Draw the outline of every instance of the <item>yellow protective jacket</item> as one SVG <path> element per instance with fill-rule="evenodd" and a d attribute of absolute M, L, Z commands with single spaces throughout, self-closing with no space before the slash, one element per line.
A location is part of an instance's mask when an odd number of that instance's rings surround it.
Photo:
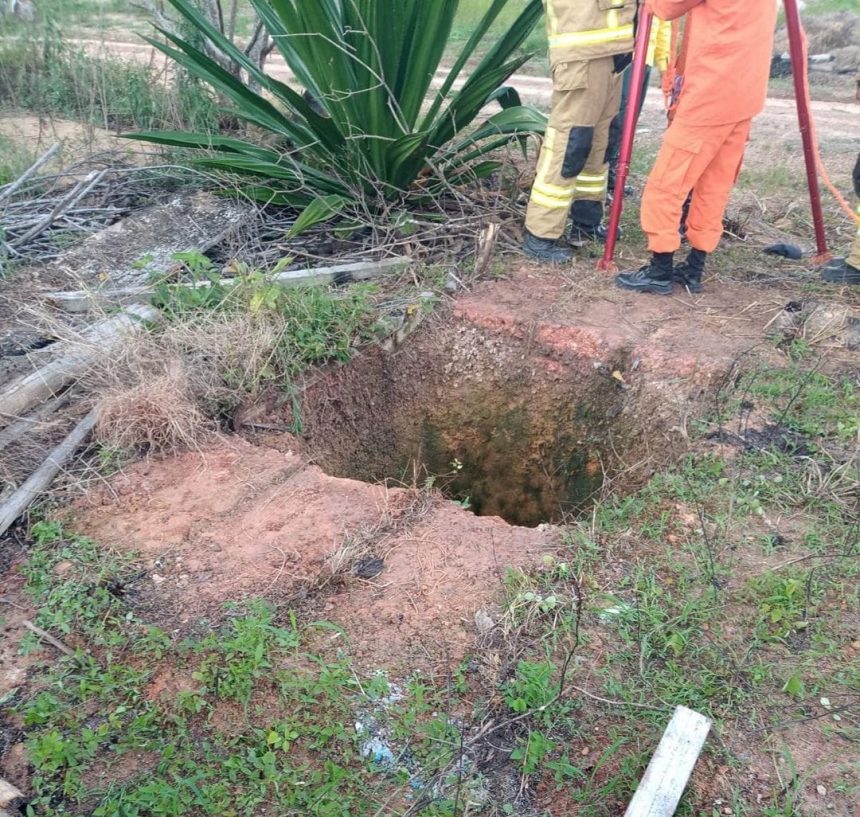
<path fill-rule="evenodd" d="M 551 66 L 570 62 L 587 60 L 632 52 L 634 45 L 634 23 L 638 0 L 544 0 Z"/>
<path fill-rule="evenodd" d="M 671 49 L 671 23 L 654 16 L 652 20 L 652 26 L 646 60 L 647 65 L 655 67 L 663 73 L 668 67 Z"/>

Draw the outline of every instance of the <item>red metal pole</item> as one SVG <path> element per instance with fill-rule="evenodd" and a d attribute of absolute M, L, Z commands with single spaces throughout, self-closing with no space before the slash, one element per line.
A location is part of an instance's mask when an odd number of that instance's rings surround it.
<path fill-rule="evenodd" d="M 633 58 L 630 88 L 624 118 L 613 199 L 610 211 L 610 215 L 603 258 L 597 264 L 598 269 L 615 271 L 614 254 L 617 236 L 623 205 L 623 191 L 628 177 L 639 107 L 643 92 L 643 82 L 653 14 L 644 6 L 640 6 L 638 24 Z"/>
<path fill-rule="evenodd" d="M 797 0 L 784 0 L 785 10 L 798 119 L 803 146 L 807 178 L 818 253 L 820 257 L 826 257 L 828 252 L 816 165 L 814 140 L 808 101 L 807 55 L 798 7 Z"/>

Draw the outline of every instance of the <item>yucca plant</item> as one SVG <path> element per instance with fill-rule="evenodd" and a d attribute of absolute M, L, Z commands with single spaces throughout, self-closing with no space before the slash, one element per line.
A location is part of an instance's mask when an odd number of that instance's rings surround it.
<path fill-rule="evenodd" d="M 459 6 L 459 0 L 249 0 L 305 93 L 265 73 L 205 17 L 189 0 L 168 0 L 189 24 L 227 57 L 242 66 L 261 92 L 256 92 L 185 39 L 158 28 L 166 42 L 150 37 L 148 41 L 233 104 L 233 114 L 272 135 L 258 144 L 243 138 L 176 132 L 135 133 L 128 136 L 164 145 L 207 150 L 198 162 L 208 168 L 251 177 L 243 191 L 260 201 L 290 205 L 301 211 L 294 233 L 349 209 L 366 213 L 408 197 L 425 198 L 495 171 L 500 165 L 488 155 L 514 138 L 545 129 L 546 119 L 540 112 L 521 104 L 515 91 L 503 84 L 530 56 L 516 54 L 542 14 L 542 0 L 529 0 L 514 22 L 461 79 L 487 38 L 495 20 L 511 0 L 490 0 L 488 9 L 434 92 L 433 88 Z M 497 100 L 503 108 L 482 123 L 476 122 L 485 105 Z"/>

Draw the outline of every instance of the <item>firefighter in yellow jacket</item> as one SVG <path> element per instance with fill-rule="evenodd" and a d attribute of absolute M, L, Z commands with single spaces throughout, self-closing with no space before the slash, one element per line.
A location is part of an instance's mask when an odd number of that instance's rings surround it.
<path fill-rule="evenodd" d="M 610 124 L 619 111 L 622 73 L 629 63 L 634 44 L 634 23 L 639 0 L 544 0 L 553 86 L 551 114 L 540 154 L 526 217 L 526 234 L 523 250 L 530 257 L 544 261 L 560 263 L 572 258 L 571 247 L 561 241 L 570 213 L 574 243 L 603 237 L 601 224 L 607 185 L 607 150 Z"/>

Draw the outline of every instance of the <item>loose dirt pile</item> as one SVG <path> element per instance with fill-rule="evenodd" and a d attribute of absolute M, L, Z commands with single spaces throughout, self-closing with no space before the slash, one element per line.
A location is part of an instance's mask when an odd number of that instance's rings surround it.
<path fill-rule="evenodd" d="M 427 662 L 427 657 L 461 656 L 474 639 L 474 612 L 500 589 L 506 568 L 538 562 L 541 554 L 558 546 L 559 536 L 553 529 L 535 530 L 511 527 L 496 518 L 479 518 L 452 503 L 416 493 L 330 477 L 298 456 L 232 439 L 173 458 L 134 465 L 75 510 L 75 527 L 109 546 L 141 552 L 148 573 L 127 591 L 142 614 L 174 630 L 194 630 L 207 618 L 220 618 L 225 600 L 239 601 L 252 596 L 321 604 L 324 617 L 344 627 L 357 659 L 372 666 L 397 666 L 403 670 Z"/>

